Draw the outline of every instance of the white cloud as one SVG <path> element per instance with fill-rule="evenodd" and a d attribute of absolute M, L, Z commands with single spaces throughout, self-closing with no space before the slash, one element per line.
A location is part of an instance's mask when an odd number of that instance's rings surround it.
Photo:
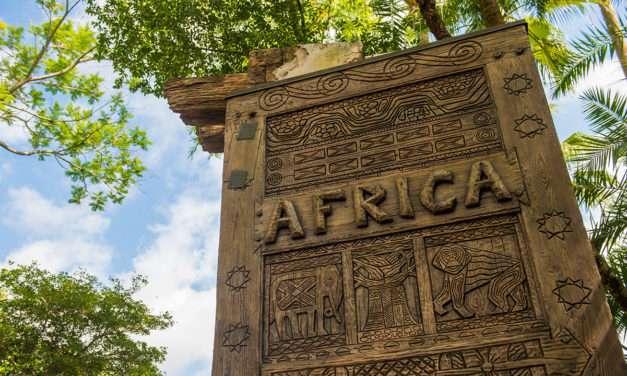
<path fill-rule="evenodd" d="M 19 264 L 29 264 L 34 261 L 38 261 L 39 265 L 48 270 L 55 273 L 63 271 L 74 271 L 80 268 L 85 270 L 97 276 L 102 280 L 108 276 L 107 271 L 111 261 L 112 255 L 112 251 L 109 247 L 82 239 L 58 239 L 56 240 L 40 240 L 29 243 L 18 249 L 13 251 L 8 255 L 7 259 Z"/>
<path fill-rule="evenodd" d="M 38 262 L 41 266 L 54 272 L 71 271 L 82 268 L 102 279 L 107 277 L 107 273 L 111 263 L 112 255 L 112 250 L 103 239 L 103 235 L 109 225 L 109 220 L 101 213 L 94 213 L 85 207 L 68 204 L 58 205 L 44 197 L 38 192 L 28 187 L 10 188 L 7 196 L 9 200 L 4 212 L 11 214 L 3 217 L 2 223 L 16 232 L 23 235 L 25 240 L 24 244 L 16 249 L 8 251 L 5 261 L 11 260 L 20 264 L 28 264 L 34 261 Z"/>
<path fill-rule="evenodd" d="M 12 173 L 13 169 L 12 164 L 9 162 L 3 162 L 1 163 L 0 164 L 0 182 L 1 182 L 5 179 Z"/>
<path fill-rule="evenodd" d="M 591 71 L 577 86 L 575 90 L 576 95 L 580 95 L 585 90 L 592 87 L 599 87 L 607 89 L 611 89 L 621 93 L 627 95 L 627 82 L 624 77 L 622 69 L 618 61 L 614 59 L 613 60 L 605 62 Z"/>
<path fill-rule="evenodd" d="M 579 101 L 578 97 L 586 90 L 593 87 L 598 87 L 611 90 L 627 96 L 627 82 L 624 77 L 621 66 L 616 59 L 607 61 L 591 70 L 587 76 L 577 84 L 572 93 L 569 94 L 552 101 L 559 108 Z M 547 91 L 547 97 L 550 97 L 550 91 Z"/>
<path fill-rule="evenodd" d="M 103 234 L 109 226 L 109 219 L 102 214 L 93 212 L 87 207 L 69 204 L 57 205 L 44 197 L 38 192 L 28 187 L 10 188 L 8 192 L 9 203 L 8 210 L 9 215 L 2 219 L 2 223 L 21 232 L 27 232 L 29 237 L 39 239 L 48 237 L 59 238 L 87 238 Z"/>
<path fill-rule="evenodd" d="M 29 139 L 29 135 L 27 131 L 23 126 L 17 125 L 8 125 L 4 122 L 0 124 L 0 140 L 1 140 L 15 148 L 23 147 L 27 145 L 27 140 Z"/>
<path fill-rule="evenodd" d="M 213 335 L 215 315 L 215 282 L 216 274 L 219 207 L 219 202 L 206 200 L 198 191 L 183 191 L 174 203 L 163 211 L 167 218 L 165 222 L 151 226 L 150 230 L 155 236 L 154 241 L 139 255 L 133 260 L 134 272 L 146 276 L 151 283 L 137 295 L 156 312 L 170 311 L 175 321 L 175 325 L 169 329 L 151 334 L 146 340 L 155 345 L 168 347 L 168 356 L 162 367 L 169 375 L 183 375 L 187 367 L 193 364 L 210 364 L 212 355 Z"/>

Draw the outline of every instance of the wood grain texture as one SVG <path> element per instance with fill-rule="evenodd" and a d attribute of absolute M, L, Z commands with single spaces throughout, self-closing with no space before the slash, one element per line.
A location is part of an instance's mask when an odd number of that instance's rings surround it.
<path fill-rule="evenodd" d="M 588 349 L 596 349 L 594 356 L 610 371 L 607 375 L 627 373 L 619 342 L 611 322 L 611 316 L 603 290 L 591 247 L 572 189 L 556 132 L 538 73 L 528 49 L 521 56 L 505 58 L 487 67 L 499 114 L 504 139 L 508 149 L 515 149 L 529 190 L 530 205 L 521 207 L 521 216 L 533 255 L 532 259 L 540 279 L 539 283 L 549 321 L 552 325 L 565 327 Z M 590 367 L 585 374 L 592 375 L 604 375 Z"/>
<path fill-rule="evenodd" d="M 520 24 L 462 40 L 481 49 L 460 49 L 458 40 L 278 84 L 259 88 L 228 99 L 225 138 L 225 184 L 234 170 L 247 171 L 245 187 L 223 188 L 214 376 L 293 376 L 504 375 L 624 375 L 625 366 L 583 224 L 575 201 L 541 84 L 530 54 L 525 27 Z M 255 121 L 259 127 L 254 139 L 238 140 L 235 135 L 241 123 Z"/>

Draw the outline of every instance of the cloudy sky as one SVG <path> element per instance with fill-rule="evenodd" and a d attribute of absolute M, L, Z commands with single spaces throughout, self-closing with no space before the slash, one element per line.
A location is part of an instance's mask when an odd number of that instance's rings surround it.
<path fill-rule="evenodd" d="M 125 92 L 127 104 L 134 116 L 134 123 L 146 129 L 153 143 L 152 148 L 141 156 L 148 166 L 148 172 L 122 205 L 110 206 L 103 212 L 95 213 L 84 207 L 68 204 L 69 182 L 54 162 L 43 162 L 0 152 L 0 209 L 4 214 L 0 219 L 0 266 L 11 260 L 20 263 L 29 263 L 34 260 L 52 271 L 71 271 L 81 267 L 105 280 L 109 276 L 124 277 L 134 273 L 145 275 L 151 283 L 138 296 L 156 311 L 170 311 L 177 323 L 171 328 L 153 335 L 146 339 L 153 344 L 168 347 L 168 357 L 162 368 L 169 375 L 208 375 L 210 366 L 215 312 L 215 289 L 222 167 L 222 159 L 198 152 L 191 160 L 187 155 L 192 143 L 184 125 L 163 99 Z M 556 101 L 555 121 L 560 138 L 564 139 L 573 132 L 586 129 L 580 104 L 574 95 Z M 33 0 L 0 0 L 0 17 L 6 23 L 26 25 L 41 22 L 41 15 Z M 594 72 L 581 88 L 595 84 L 627 92 L 627 85 L 621 81 L 620 67 L 613 62 Z M 0 124 L 0 139 L 18 146 L 25 141 L 22 135 Z M 101 72 L 104 77 L 114 77 L 107 63 L 93 63 L 83 69 Z M 581 24 L 591 23 L 597 16 L 588 16 Z"/>

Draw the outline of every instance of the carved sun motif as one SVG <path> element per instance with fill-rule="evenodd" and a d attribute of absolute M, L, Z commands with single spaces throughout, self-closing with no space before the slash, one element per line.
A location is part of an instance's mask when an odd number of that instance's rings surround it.
<path fill-rule="evenodd" d="M 504 88 L 508 94 L 518 96 L 523 93 L 532 88 L 532 81 L 525 73 L 521 74 L 514 73 L 511 77 L 504 78 L 505 83 Z"/>
<path fill-rule="evenodd" d="M 585 287 L 582 280 L 574 280 L 568 277 L 564 280 L 557 280 L 557 287 L 552 291 L 558 298 L 558 302 L 564 305 L 564 308 L 568 311 L 579 308 L 583 305 L 590 304 L 589 297 L 591 293 L 591 288 Z"/>
<path fill-rule="evenodd" d="M 238 291 L 245 288 L 249 280 L 249 276 L 250 272 L 246 270 L 245 266 L 235 266 L 232 270 L 228 272 L 227 276 L 226 285 L 230 287 L 234 291 Z"/>
<path fill-rule="evenodd" d="M 223 340 L 222 345 L 226 347 L 230 348 L 231 352 L 235 351 L 239 353 L 242 348 L 246 346 L 245 342 L 250 338 L 250 330 L 248 325 L 243 325 L 240 323 L 235 324 L 229 324 L 229 325 L 223 336 Z"/>
<path fill-rule="evenodd" d="M 538 230 L 546 235 L 549 240 L 555 237 L 561 240 L 565 240 L 565 233 L 572 232 L 571 224 L 571 220 L 564 212 L 560 212 L 553 210 L 552 212 L 548 212 L 543 214 L 542 218 L 537 220 L 538 226 Z"/>
<path fill-rule="evenodd" d="M 537 135 L 541 135 L 547 127 L 543 120 L 535 114 L 530 115 L 526 114 L 520 118 L 515 120 L 516 125 L 514 128 L 514 130 L 520 133 L 520 138 L 533 138 Z"/>

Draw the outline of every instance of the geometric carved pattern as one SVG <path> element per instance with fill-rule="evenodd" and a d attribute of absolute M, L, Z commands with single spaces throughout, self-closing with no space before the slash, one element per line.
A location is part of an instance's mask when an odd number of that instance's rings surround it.
<path fill-rule="evenodd" d="M 533 138 L 537 135 L 541 135 L 547 127 L 543 120 L 535 114 L 530 115 L 526 114 L 520 118 L 515 120 L 516 126 L 515 124 L 514 130 L 520 134 L 520 138 Z"/>
<path fill-rule="evenodd" d="M 229 348 L 231 352 L 240 352 L 242 347 L 246 347 L 246 343 L 250 336 L 249 326 L 241 323 L 235 324 L 229 324 L 228 328 L 224 333 L 223 338 L 222 345 Z"/>
<path fill-rule="evenodd" d="M 567 216 L 566 216 L 564 212 L 559 212 L 555 210 L 543 214 L 542 218 L 540 218 L 536 221 L 538 224 L 538 230 L 546 235 L 549 240 L 555 237 L 561 240 L 565 240 L 565 234 L 568 232 L 572 232 L 571 224 L 572 220 Z"/>
<path fill-rule="evenodd" d="M 560 328 L 552 335 L 547 331 L 539 338 L 523 340 L 506 340 L 493 344 L 460 349 L 447 349 L 423 355 L 390 360 L 375 360 L 359 363 L 335 366 L 321 366 L 314 368 L 272 372 L 271 376 L 423 376 L 427 375 L 493 376 L 549 376 L 582 375 L 588 367 L 591 357 L 590 351 L 565 328 Z"/>
<path fill-rule="evenodd" d="M 508 94 L 512 95 L 517 96 L 524 93 L 533 87 L 531 79 L 527 77 L 527 73 L 519 74 L 515 73 L 510 77 L 504 78 L 504 88 Z"/>
<path fill-rule="evenodd" d="M 569 277 L 565 279 L 556 281 L 557 288 L 553 289 L 553 293 L 558 297 L 558 302 L 562 304 L 567 311 L 580 308 L 583 305 L 590 304 L 589 297 L 591 293 L 591 288 L 585 287 L 582 280 L 574 280 Z"/>
<path fill-rule="evenodd" d="M 368 167 L 370 166 L 383 164 L 393 162 L 396 160 L 396 153 L 392 150 L 388 151 L 366 155 L 361 158 L 361 165 L 364 167 Z"/>
<path fill-rule="evenodd" d="M 325 157 L 324 153 L 324 149 L 317 149 L 319 150 L 308 151 L 310 152 L 299 153 L 294 155 L 294 163 L 297 164 L 302 164 L 308 162 L 315 161 L 321 159 Z"/>
<path fill-rule="evenodd" d="M 227 279 L 225 284 L 230 287 L 231 291 L 238 291 L 246 288 L 246 284 L 250 281 L 249 277 L 250 271 L 245 268 L 245 266 L 235 266 L 227 275 Z"/>
<path fill-rule="evenodd" d="M 408 166 L 430 164 L 442 160 L 468 157 L 474 154 L 502 149 L 501 139 L 496 122 L 496 113 L 483 70 L 477 69 L 381 91 L 314 107 L 269 117 L 266 121 L 266 177 L 272 174 L 272 178 L 265 187 L 266 195 L 270 195 L 310 187 L 314 184 L 335 181 L 348 181 L 356 177 L 372 175 L 385 171 L 402 169 Z"/>

